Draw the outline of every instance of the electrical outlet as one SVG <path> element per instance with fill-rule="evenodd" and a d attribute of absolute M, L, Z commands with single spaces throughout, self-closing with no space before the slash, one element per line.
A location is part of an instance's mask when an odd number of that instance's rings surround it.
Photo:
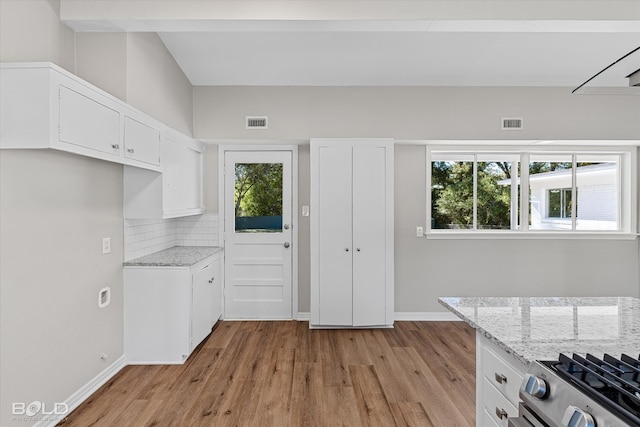
<path fill-rule="evenodd" d="M 106 237 L 102 239 L 102 254 L 107 254 L 111 252 L 111 248 L 110 246 L 111 244 L 110 237 Z"/>
<path fill-rule="evenodd" d="M 422 237 L 424 236 L 423 227 L 421 226 L 417 226 L 416 229 L 416 237 Z"/>

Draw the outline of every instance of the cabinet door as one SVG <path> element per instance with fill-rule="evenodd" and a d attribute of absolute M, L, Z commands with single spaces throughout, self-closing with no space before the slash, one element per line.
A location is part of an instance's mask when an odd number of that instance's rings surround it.
<path fill-rule="evenodd" d="M 223 312 L 223 290 L 221 272 L 221 260 L 216 260 L 213 265 L 212 273 L 213 281 L 213 300 L 212 317 L 211 321 L 212 325 L 216 323 L 222 316 Z"/>
<path fill-rule="evenodd" d="M 334 145 L 318 147 L 318 205 L 316 214 L 318 223 L 318 290 L 319 324 L 323 325 L 348 326 L 352 325 L 352 305 L 353 301 L 352 290 L 352 235 L 351 228 L 352 208 L 351 167 L 352 151 L 351 146 L 342 147 Z"/>
<path fill-rule="evenodd" d="M 387 148 L 378 146 L 355 146 L 353 150 L 353 263 L 353 326 L 386 325 L 386 287 L 386 228 L 387 224 L 386 163 Z"/>
<path fill-rule="evenodd" d="M 183 211 L 185 204 L 185 195 L 184 191 L 185 185 L 184 172 L 183 168 L 186 163 L 186 149 L 181 145 L 179 141 L 167 138 L 163 144 L 162 169 L 163 167 L 163 208 L 165 212 Z"/>
<path fill-rule="evenodd" d="M 155 129 L 125 115 L 124 120 L 124 141 L 125 149 L 124 156 L 129 159 L 136 160 L 156 165 L 160 165 L 160 134 L 159 130 Z"/>
<path fill-rule="evenodd" d="M 202 176 L 203 172 L 202 168 L 202 152 L 197 150 L 192 147 L 187 146 L 185 149 L 184 161 L 185 161 L 183 172 L 184 172 L 183 180 L 184 190 L 184 206 L 188 209 L 201 209 L 203 205 L 202 200 Z"/>
<path fill-rule="evenodd" d="M 192 282 L 192 300 L 191 323 L 191 343 L 190 350 L 192 351 L 211 331 L 213 325 L 214 297 L 214 264 L 212 263 L 193 273 Z"/>
<path fill-rule="evenodd" d="M 119 156 L 121 152 L 119 139 L 120 131 L 119 124 L 120 116 L 119 112 L 64 86 L 60 84 L 59 89 L 59 137 L 60 141 Z"/>
<path fill-rule="evenodd" d="M 202 200 L 202 152 L 183 141 L 171 138 L 165 138 L 163 145 L 162 165 L 164 186 L 163 193 L 163 207 L 166 214 L 171 215 L 190 212 L 195 213 L 202 212 L 203 207 Z"/>

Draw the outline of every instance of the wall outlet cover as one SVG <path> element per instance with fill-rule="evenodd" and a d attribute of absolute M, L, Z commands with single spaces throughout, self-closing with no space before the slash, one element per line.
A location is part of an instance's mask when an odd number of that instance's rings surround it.
<path fill-rule="evenodd" d="M 111 252 L 110 243 L 111 245 L 110 237 L 106 237 L 102 239 L 102 254 L 107 254 Z"/>

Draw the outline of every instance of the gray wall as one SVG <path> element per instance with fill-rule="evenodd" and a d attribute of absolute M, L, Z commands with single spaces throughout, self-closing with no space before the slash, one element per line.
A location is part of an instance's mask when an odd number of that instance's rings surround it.
<path fill-rule="evenodd" d="M 76 74 L 86 80 L 169 126 L 187 135 L 192 135 L 193 117 L 193 94 L 191 84 L 159 38 L 156 33 L 76 33 Z"/>
<path fill-rule="evenodd" d="M 0 6 L 0 59 L 4 62 L 50 61 L 72 72 L 74 71 L 74 32 L 59 22 L 60 0 L 1 0 Z"/>
<path fill-rule="evenodd" d="M 50 150 L 0 150 L 0 388 L 0 425 L 27 425 L 20 420 L 12 424 L 11 403 L 43 401 L 49 411 L 54 402 L 63 402 L 123 355 L 122 277 L 123 247 L 123 182 L 121 165 Z M 192 134 L 192 89 L 187 80 L 155 34 L 75 34 L 59 22 L 59 1 L 37 0 L 0 0 L 0 62 L 50 61 L 82 76 L 99 87 L 132 104 L 146 113 L 187 134 Z M 112 287 L 111 305 L 103 310 L 97 307 L 98 290 L 106 286 Z M 111 236 L 111 254 L 101 255 L 101 238 Z M 101 354 L 107 354 L 106 362 L 100 359 Z"/>
<path fill-rule="evenodd" d="M 122 166 L 49 150 L 1 150 L 0 155 L 0 265 L 1 296 L 0 301 L 1 367 L 1 426 L 11 425 L 11 403 L 18 402 L 44 401 L 50 410 L 55 402 L 62 402 L 123 355 L 122 262 L 123 258 L 122 179 Z M 111 304 L 102 310 L 97 307 L 98 291 L 105 286 L 111 287 Z M 111 254 L 101 255 L 101 243 L 103 237 L 111 237 Z M 101 360 L 102 353 L 108 355 L 107 360 Z"/>
<path fill-rule="evenodd" d="M 390 137 L 403 140 L 450 139 L 480 140 L 485 139 L 640 139 L 640 98 L 627 96 L 579 96 L 570 94 L 570 88 L 330 87 L 195 87 L 194 92 L 194 137 L 229 142 L 236 140 L 304 141 L 314 137 Z M 632 240 L 430 240 L 415 238 L 415 227 L 425 223 L 425 146 L 400 144 L 396 146 L 395 198 L 396 232 L 396 312 L 425 312 L 442 311 L 436 300 L 441 295 L 638 295 L 638 244 Z M 299 218 L 301 229 L 299 255 L 299 311 L 309 311 L 309 240 L 307 218 Z M 300 146 L 299 162 L 299 199 L 301 205 L 309 201 L 308 150 Z M 244 118 L 248 115 L 269 115 L 269 130 L 245 130 Z M 501 116 L 524 117 L 525 131 L 500 132 Z"/>

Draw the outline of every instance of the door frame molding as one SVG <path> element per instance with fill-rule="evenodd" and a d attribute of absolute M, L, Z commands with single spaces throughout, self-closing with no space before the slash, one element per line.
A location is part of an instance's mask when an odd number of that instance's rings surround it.
<path fill-rule="evenodd" d="M 298 145 L 288 144 L 251 145 L 229 144 L 218 145 L 218 197 L 219 227 L 219 246 L 224 248 L 225 240 L 225 232 L 226 212 L 224 186 L 225 182 L 225 172 L 224 168 L 225 162 L 226 152 L 231 151 L 287 151 L 291 152 L 292 158 L 292 199 L 291 201 L 292 245 L 295 249 L 292 253 L 292 288 L 291 296 L 292 320 L 298 320 L 298 230 L 299 226 L 298 219 L 299 208 L 298 203 Z M 223 267 L 223 290 L 226 291 L 226 275 Z M 226 303 L 223 309 L 223 318 L 226 318 Z M 227 256 L 223 251 L 223 257 Z M 225 260 L 223 259 L 223 265 L 225 265 Z"/>

